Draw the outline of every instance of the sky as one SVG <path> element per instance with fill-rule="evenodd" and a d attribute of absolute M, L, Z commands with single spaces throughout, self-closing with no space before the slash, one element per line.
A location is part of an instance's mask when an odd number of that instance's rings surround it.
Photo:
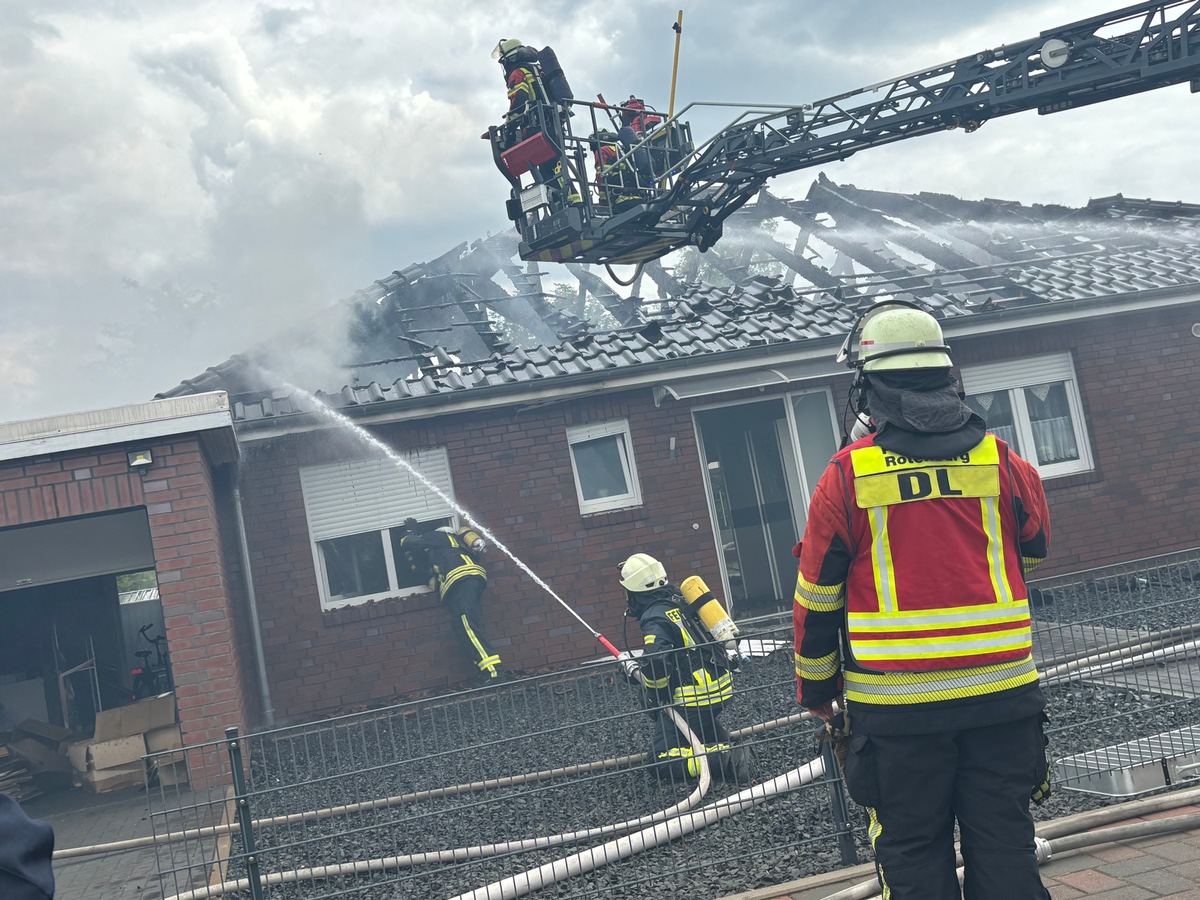
<path fill-rule="evenodd" d="M 683 10 L 674 110 L 695 102 L 801 104 L 889 79 L 1118 8 L 1120 0 L 1013 0 L 984 6 L 952 0 L 915 0 L 902 4 L 853 0 L 539 0 L 523 4 L 445 0 L 430 2 L 175 0 L 0 0 L 0 423 L 146 401 L 389 274 L 510 226 L 503 211 L 508 189 L 480 136 L 506 109 L 502 73 L 489 52 L 501 37 L 555 49 L 577 98 L 640 96 L 662 111 L 669 106 L 677 14 Z M 975 133 L 948 132 L 872 149 L 822 169 L 835 182 L 884 191 L 922 191 L 1076 206 L 1110 195 L 1200 202 L 1195 163 L 1197 98 L 1180 85 L 1050 116 L 1025 113 L 994 120 Z M 722 108 L 689 114 L 698 141 L 714 134 L 735 112 Z M 810 169 L 770 181 L 778 196 L 802 197 L 819 170 Z"/>

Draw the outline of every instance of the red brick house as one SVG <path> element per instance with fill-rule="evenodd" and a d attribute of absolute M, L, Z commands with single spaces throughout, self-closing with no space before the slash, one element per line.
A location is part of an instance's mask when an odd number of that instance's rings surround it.
<path fill-rule="evenodd" d="M 859 312 L 885 296 L 918 301 L 941 319 L 971 403 L 1042 472 L 1053 508 L 1055 543 L 1047 572 L 1065 572 L 1195 546 L 1200 484 L 1187 466 L 1200 434 L 1196 415 L 1200 359 L 1200 207 L 1109 198 L 1078 209 L 867 192 L 819 179 L 804 200 L 783 202 L 766 193 L 728 222 L 726 240 L 708 254 L 681 254 L 672 270 L 652 262 L 626 295 L 581 266 L 540 274 L 513 261 L 514 240 L 506 235 L 458 247 L 439 259 L 394 273 L 345 301 L 324 321 L 296 326 L 287 342 L 246 352 L 159 396 L 159 404 L 226 392 L 239 455 L 186 473 L 213 528 L 212 555 L 191 554 L 208 607 L 192 604 L 182 585 L 162 587 L 172 658 L 231 680 L 210 698 L 220 707 L 190 727 L 205 736 L 218 724 L 292 720 L 447 688 L 469 676 L 435 595 L 406 576 L 395 545 L 403 520 L 462 522 L 461 506 L 599 632 L 625 645 L 617 563 L 636 550 L 661 556 L 675 582 L 699 572 L 742 620 L 788 613 L 793 585 L 792 545 L 803 530 L 807 495 L 840 438 L 849 375 L 833 358 Z M 603 654 L 593 637 L 513 560 L 495 548 L 488 555 L 487 627 L 508 669 L 537 670 L 569 666 Z M 319 410 L 332 407 L 416 467 L 436 490 Z M 312 363 L 317 341 L 345 329 L 341 369 Z M 170 574 L 172 542 L 176 537 L 154 530 L 154 566 Z M 27 491 L 31 460 L 12 456 L 0 474 Z M 179 513 L 158 507 L 144 491 L 125 498 L 151 518 Z M 5 493 L 3 529 L 33 521 Z M 558 276 L 574 280 L 564 291 L 543 283 Z"/>

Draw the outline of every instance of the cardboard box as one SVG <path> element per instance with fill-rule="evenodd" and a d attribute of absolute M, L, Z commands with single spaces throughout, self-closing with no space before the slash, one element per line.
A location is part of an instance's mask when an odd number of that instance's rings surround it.
<path fill-rule="evenodd" d="M 152 698 L 148 698 L 120 707 L 97 713 L 93 740 L 99 742 L 112 740 L 117 738 L 143 734 L 155 729 L 175 724 L 176 720 L 175 698 L 172 691 Z"/>
<path fill-rule="evenodd" d="M 78 737 L 74 733 L 65 728 L 36 720 L 26 719 L 13 728 L 10 744 L 25 739 L 33 739 L 52 750 L 65 755 L 67 745 Z"/>
<path fill-rule="evenodd" d="M 80 778 L 86 788 L 94 793 L 103 793 L 123 788 L 143 785 L 145 780 L 145 768 L 141 762 L 134 764 L 130 764 L 80 773 Z"/>
<path fill-rule="evenodd" d="M 153 729 L 144 734 L 145 752 L 149 754 L 162 754 L 154 759 L 159 764 L 183 760 L 184 756 L 182 751 L 183 745 L 180 727 L 176 724 Z M 177 751 L 170 753 L 166 751 Z"/>
<path fill-rule="evenodd" d="M 31 737 L 24 737 L 10 740 L 8 747 L 18 756 L 27 762 L 30 770 L 35 773 L 50 772 L 70 773 L 72 769 L 71 763 L 65 753 L 61 753 L 56 749 L 52 749 L 36 739 Z"/>
<path fill-rule="evenodd" d="M 82 773 L 95 770 L 104 770 L 139 762 L 145 754 L 145 745 L 141 735 L 134 735 L 106 741 L 83 741 L 70 744 L 68 748 L 68 756 L 75 771 Z"/>

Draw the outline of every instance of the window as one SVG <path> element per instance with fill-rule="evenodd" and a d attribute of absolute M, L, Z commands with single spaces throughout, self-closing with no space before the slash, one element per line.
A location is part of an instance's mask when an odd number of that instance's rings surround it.
<path fill-rule="evenodd" d="M 581 514 L 588 514 L 639 506 L 641 499 L 628 424 L 625 420 L 570 428 L 567 433 Z"/>
<path fill-rule="evenodd" d="M 1076 377 L 1069 354 L 1057 354 L 963 369 L 962 376 L 968 405 L 986 420 L 988 430 L 1007 442 L 1025 459 L 1035 464 L 1044 479 L 1093 469 Z"/>
<path fill-rule="evenodd" d="M 411 517 L 432 527 L 453 524 L 454 509 L 447 499 L 453 497 L 445 449 L 431 449 L 404 455 L 403 459 L 414 471 L 389 458 L 347 461 L 300 469 L 300 476 L 323 609 L 331 609 L 394 597 L 403 597 L 427 591 L 427 572 L 400 549 L 404 520 Z"/>

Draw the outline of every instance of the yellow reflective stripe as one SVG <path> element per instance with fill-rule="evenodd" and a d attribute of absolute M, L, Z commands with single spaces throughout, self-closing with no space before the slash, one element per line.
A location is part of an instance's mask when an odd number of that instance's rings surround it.
<path fill-rule="evenodd" d="M 876 843 L 883 830 L 882 826 L 878 819 L 876 809 L 871 807 L 865 807 L 869 817 L 868 836 L 874 851 Z M 881 865 L 877 865 L 878 876 L 882 889 L 882 900 L 891 900 L 892 894 Z"/>
<path fill-rule="evenodd" d="M 652 633 L 645 636 L 644 640 L 644 644 L 650 644 L 654 643 L 656 639 L 654 634 Z"/>
<path fill-rule="evenodd" d="M 794 601 L 804 608 L 817 612 L 827 612 L 839 610 L 844 606 L 844 594 L 845 586 L 844 582 L 832 585 L 821 585 L 805 580 L 801 574 L 797 580 Z"/>
<path fill-rule="evenodd" d="M 1028 573 L 1038 567 L 1044 561 L 1044 557 L 1032 557 L 1022 556 L 1021 559 L 1022 569 L 1024 573 Z"/>
<path fill-rule="evenodd" d="M 852 701 L 882 705 L 898 705 L 929 702 L 995 693 L 1036 681 L 1038 674 L 1031 655 L 1017 661 L 992 665 L 927 672 L 892 672 L 879 674 L 848 671 L 844 674 L 847 697 Z"/>
<path fill-rule="evenodd" d="M 895 471 L 903 469 L 920 468 L 932 465 L 938 468 L 999 465 L 999 452 L 994 435 L 986 434 L 982 441 L 968 452 L 949 459 L 908 458 L 878 446 L 866 446 L 851 452 L 851 459 L 855 477 Z"/>
<path fill-rule="evenodd" d="M 975 605 L 911 612 L 895 612 L 887 613 L 850 611 L 847 616 L 850 630 L 925 630 L 931 628 L 949 628 L 1023 621 L 1029 616 L 1028 601 L 1024 600 L 1002 606 L 990 603 L 982 606 Z"/>
<path fill-rule="evenodd" d="M 981 502 L 982 510 L 982 525 L 988 541 L 987 554 L 989 565 L 989 573 L 997 602 L 1006 604 L 1014 599 L 1007 574 L 1004 553 L 1003 530 L 995 498 L 986 498 Z"/>
<path fill-rule="evenodd" d="M 732 676 L 727 673 L 713 680 L 706 670 L 699 670 L 692 675 L 699 683 L 695 685 L 682 685 L 675 690 L 673 699 L 687 706 L 711 705 L 731 699 L 733 692 Z"/>
<path fill-rule="evenodd" d="M 484 569 L 477 565 L 464 565 L 454 569 L 440 578 L 440 589 L 443 593 L 455 583 L 463 577 L 470 575 L 480 576 L 486 580 L 486 573 Z"/>
<path fill-rule="evenodd" d="M 797 676 L 804 680 L 823 680 L 836 676 L 839 670 L 838 653 L 835 651 L 819 658 L 804 657 L 799 654 L 795 654 L 795 671 Z"/>
<path fill-rule="evenodd" d="M 904 640 L 850 640 L 855 658 L 866 661 L 943 658 L 963 654 L 991 653 L 1032 647 L 1031 633 L 1026 626 L 1011 630 L 974 635 L 957 635 L 945 637 L 911 638 Z"/>
<path fill-rule="evenodd" d="M 460 618 L 465 633 L 479 656 L 478 668 L 482 671 L 487 670 L 493 670 L 500 661 L 498 656 L 488 654 L 481 642 L 469 624 L 467 615 L 463 614 Z"/>
<path fill-rule="evenodd" d="M 871 551 L 873 562 L 873 574 L 878 608 L 882 611 L 894 611 L 898 607 L 895 591 L 895 574 L 887 528 L 888 518 L 887 506 L 869 508 L 868 513 L 872 536 Z"/>
<path fill-rule="evenodd" d="M 686 747 L 677 747 L 671 748 L 665 752 L 658 754 L 658 758 L 662 759 L 667 758 L 683 758 L 693 756 L 693 752 L 690 746 Z"/>
<path fill-rule="evenodd" d="M 647 677 L 643 679 L 646 687 L 659 690 L 664 689 L 669 686 L 669 676 L 664 676 L 666 677 L 656 679 Z"/>

